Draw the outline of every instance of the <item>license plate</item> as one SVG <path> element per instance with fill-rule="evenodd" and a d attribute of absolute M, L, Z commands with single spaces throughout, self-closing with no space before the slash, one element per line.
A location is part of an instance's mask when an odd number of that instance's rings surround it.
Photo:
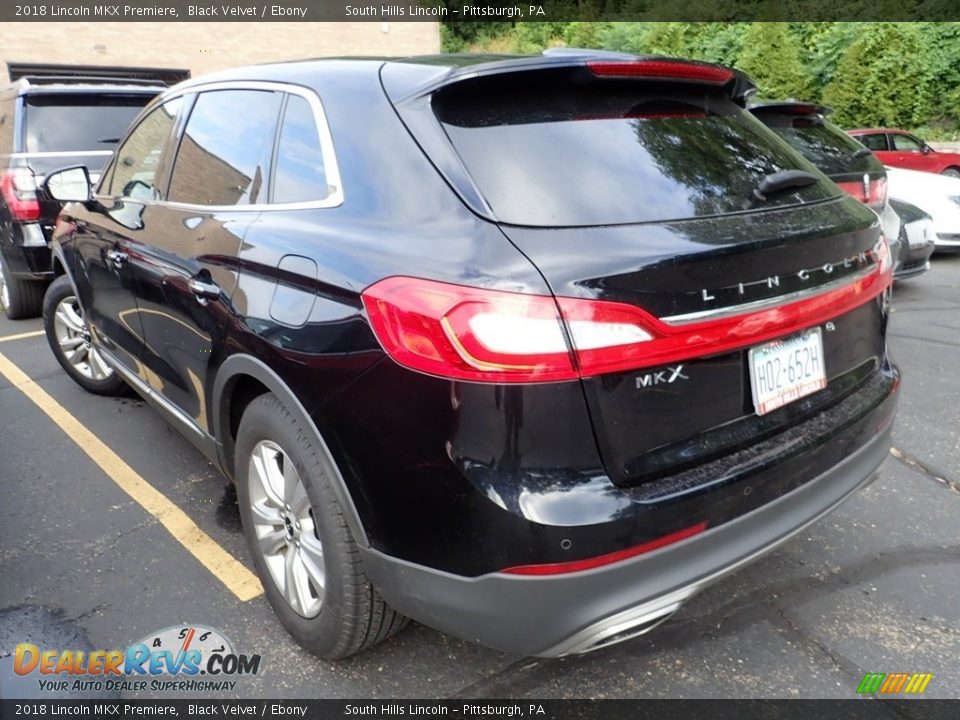
<path fill-rule="evenodd" d="M 824 362 L 821 328 L 814 328 L 791 338 L 766 344 L 750 349 L 748 354 L 753 402 L 757 415 L 763 415 L 826 387 L 827 383 Z"/>

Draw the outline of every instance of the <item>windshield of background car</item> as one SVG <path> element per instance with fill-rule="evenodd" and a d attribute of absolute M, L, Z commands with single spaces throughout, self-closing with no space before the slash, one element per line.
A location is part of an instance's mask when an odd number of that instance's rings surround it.
<path fill-rule="evenodd" d="M 102 169 L 119 140 L 124 136 L 129 125 L 151 98 L 148 94 L 125 95 L 84 93 L 70 94 L 57 93 L 45 95 L 28 95 L 25 117 L 25 150 L 29 153 L 63 153 L 105 151 L 104 155 L 86 155 L 83 162 L 92 170 Z M 61 158 L 58 165 L 64 165 Z"/>
<path fill-rule="evenodd" d="M 882 164 L 872 153 L 855 158 L 854 155 L 865 147 L 852 138 L 839 128 L 819 117 L 813 116 L 792 116 L 776 113 L 763 113 L 758 116 L 769 127 L 825 173 L 830 176 L 852 173 L 861 174 L 865 173 L 884 174 Z"/>
<path fill-rule="evenodd" d="M 766 176 L 780 171 L 798 169 L 819 174 L 814 167 L 718 89 L 658 82 L 592 78 L 584 82 L 570 82 L 570 72 L 542 71 L 534 82 L 521 73 L 457 82 L 433 97 L 434 110 L 454 147 L 499 221 L 528 226 L 582 226 L 678 220 L 811 202 L 838 194 L 828 181 L 780 192 L 759 203 L 752 193 Z"/>

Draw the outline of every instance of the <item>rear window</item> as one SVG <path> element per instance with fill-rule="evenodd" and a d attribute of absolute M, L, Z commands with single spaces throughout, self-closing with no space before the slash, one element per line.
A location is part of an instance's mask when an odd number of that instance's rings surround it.
<path fill-rule="evenodd" d="M 26 115 L 25 144 L 27 153 L 50 152 L 64 153 L 98 151 L 112 151 L 142 107 L 152 98 L 148 94 L 131 95 L 75 94 L 28 95 Z"/>
<path fill-rule="evenodd" d="M 791 116 L 775 113 L 767 113 L 759 116 L 764 123 L 824 172 L 831 176 L 853 173 L 861 175 L 866 172 L 877 174 L 883 174 L 882 163 L 871 154 L 854 157 L 864 146 L 849 136 L 844 131 L 819 117 L 805 116 Z"/>
<path fill-rule="evenodd" d="M 809 202 L 838 194 L 827 182 L 779 193 L 758 205 L 752 193 L 766 175 L 795 168 L 816 173 L 816 169 L 793 149 L 778 140 L 761 123 L 718 90 L 672 84 L 583 78 L 584 82 L 571 82 L 569 70 L 540 72 L 532 82 L 527 73 L 459 82 L 434 96 L 434 109 L 448 136 L 497 218 L 504 223 L 537 226 L 580 226 L 677 220 Z"/>

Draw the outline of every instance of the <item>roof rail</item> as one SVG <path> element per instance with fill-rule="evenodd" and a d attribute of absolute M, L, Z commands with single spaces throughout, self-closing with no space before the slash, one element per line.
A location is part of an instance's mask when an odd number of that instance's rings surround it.
<path fill-rule="evenodd" d="M 23 82 L 29 85 L 60 84 L 113 84 L 136 85 L 151 87 L 166 87 L 166 83 L 159 80 L 102 76 L 92 76 L 88 77 L 76 75 L 64 76 L 54 76 L 20 76 L 17 82 Z"/>
<path fill-rule="evenodd" d="M 94 83 L 129 84 L 157 86 L 168 86 L 190 78 L 191 73 L 188 69 L 86 65 L 69 65 L 7 62 L 7 67 L 11 82 L 23 79 L 32 85 L 57 83 L 66 84 Z"/>

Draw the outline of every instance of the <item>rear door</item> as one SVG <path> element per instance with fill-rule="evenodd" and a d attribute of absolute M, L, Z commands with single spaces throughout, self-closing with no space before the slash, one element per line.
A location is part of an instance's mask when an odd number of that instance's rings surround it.
<path fill-rule="evenodd" d="M 251 90 L 238 88 L 197 93 L 174 158 L 168 193 L 138 259 L 143 269 L 138 287 L 140 314 L 146 340 L 143 359 L 151 386 L 184 414 L 196 428 L 206 433 L 213 432 L 207 409 L 210 368 L 220 361 L 237 275 L 236 259 L 244 236 L 251 223 L 255 221 L 266 198 L 272 148 L 282 94 L 267 90 Z"/>
<path fill-rule="evenodd" d="M 860 142 L 868 148 L 885 164 L 890 164 L 891 155 L 887 133 L 878 132 L 876 133 L 866 133 L 853 135 Z"/>
<path fill-rule="evenodd" d="M 463 80 L 433 96 L 433 111 L 504 233 L 538 267 L 557 296 L 609 301 L 641 310 L 651 343 L 608 355 L 615 370 L 585 377 L 583 387 L 606 468 L 614 482 L 630 486 L 751 444 L 836 401 L 877 367 L 883 352 L 882 305 L 872 299 L 883 287 L 878 271 L 878 216 L 842 193 L 795 150 L 783 142 L 718 87 L 677 80 L 609 77 L 575 70 L 529 73 Z M 770 395 L 762 370 L 777 351 L 769 342 L 784 343 L 813 383 L 793 394 Z M 813 181 L 767 193 L 759 192 L 766 180 L 792 170 L 811 174 Z M 769 330 L 790 315 L 793 329 L 781 336 Z M 779 308 L 818 297 L 803 310 Z M 831 305 L 830 292 L 838 289 L 845 301 Z"/>

